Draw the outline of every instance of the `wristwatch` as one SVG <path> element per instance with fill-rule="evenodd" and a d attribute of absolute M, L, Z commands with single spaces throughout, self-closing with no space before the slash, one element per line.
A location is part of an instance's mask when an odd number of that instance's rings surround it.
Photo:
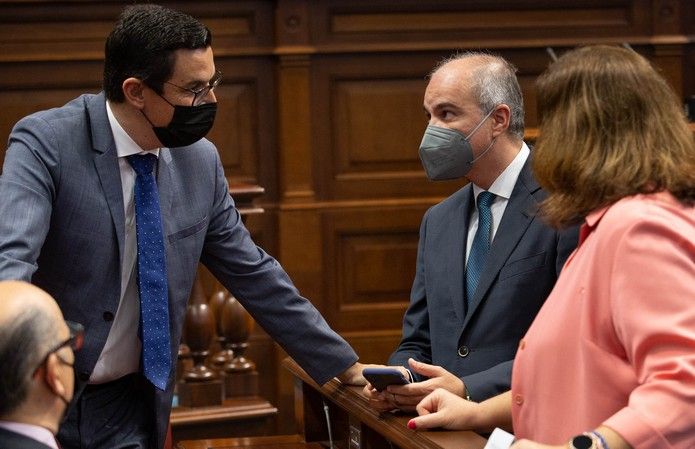
<path fill-rule="evenodd" d="M 569 445 L 570 449 L 591 449 L 595 448 L 594 441 L 590 436 L 583 434 L 585 435 L 579 435 L 574 437 L 570 440 Z"/>

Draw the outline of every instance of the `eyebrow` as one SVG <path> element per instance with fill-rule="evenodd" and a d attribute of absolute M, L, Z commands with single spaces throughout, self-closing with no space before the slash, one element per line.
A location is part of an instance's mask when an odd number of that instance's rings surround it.
<path fill-rule="evenodd" d="M 203 88 L 209 85 L 209 84 L 216 76 L 218 72 L 217 73 L 217 69 L 210 78 L 206 80 L 193 80 L 189 82 L 182 85 L 182 87 L 188 88 L 190 89 Z"/>
<path fill-rule="evenodd" d="M 448 109 L 446 108 L 452 109 L 456 111 L 460 111 L 463 109 L 462 108 L 455 104 L 450 102 L 441 102 L 443 103 L 438 103 L 433 106 L 432 109 L 432 113 L 439 111 L 443 109 Z M 427 114 L 428 113 L 429 113 L 424 105 L 423 104 L 423 108 Z"/>

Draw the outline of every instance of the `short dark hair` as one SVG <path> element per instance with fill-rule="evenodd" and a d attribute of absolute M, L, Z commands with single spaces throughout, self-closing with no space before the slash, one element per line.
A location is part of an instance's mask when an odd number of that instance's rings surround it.
<path fill-rule="evenodd" d="M 5 416 L 15 410 L 26 400 L 32 375 L 51 345 L 57 338 L 58 330 L 57 326 L 45 312 L 36 307 L 32 307 L 19 313 L 16 317 L 0 327 L 0 365 L 2 369 L 0 376 L 0 417 Z"/>
<path fill-rule="evenodd" d="M 160 6 L 151 4 L 141 4 L 125 8 L 106 41 L 103 86 L 107 99 L 119 103 L 125 101 L 121 85 L 129 77 L 139 78 L 158 93 L 162 93 L 163 83 L 171 77 L 175 63 L 174 52 L 180 49 L 192 49 L 206 48 L 212 44 L 212 32 L 198 20 L 187 14 Z"/>

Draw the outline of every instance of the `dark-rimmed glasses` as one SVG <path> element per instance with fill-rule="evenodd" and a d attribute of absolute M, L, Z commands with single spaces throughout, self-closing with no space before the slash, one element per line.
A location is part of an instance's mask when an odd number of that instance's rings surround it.
<path fill-rule="evenodd" d="M 213 77 L 208 83 L 209 84 L 199 89 L 192 89 L 180 86 L 176 84 L 166 81 L 164 82 L 185 91 L 192 93 L 194 96 L 190 106 L 196 106 L 202 103 L 202 100 L 206 98 L 210 92 L 211 92 L 218 86 L 222 79 L 222 74 L 218 69 Z"/>
<path fill-rule="evenodd" d="M 82 348 L 84 340 L 84 327 L 79 323 L 66 320 L 65 322 L 69 329 L 69 337 L 63 341 L 51 348 L 42 359 L 41 363 L 37 366 L 36 371 L 43 365 L 51 354 L 55 353 L 64 347 L 69 346 L 74 352 L 78 351 Z M 67 362 L 58 355 L 59 360 L 64 364 L 72 367 L 74 365 Z"/>

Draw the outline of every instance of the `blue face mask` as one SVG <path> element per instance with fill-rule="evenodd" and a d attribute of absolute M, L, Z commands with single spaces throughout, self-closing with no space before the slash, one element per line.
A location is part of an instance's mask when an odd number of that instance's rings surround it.
<path fill-rule="evenodd" d="M 455 179 L 463 177 L 470 171 L 474 162 L 485 154 L 491 147 L 495 140 L 475 159 L 469 140 L 494 110 L 494 107 L 475 127 L 467 136 L 456 130 L 432 125 L 428 125 L 419 148 L 419 155 L 423 166 L 429 179 L 434 181 Z"/>

